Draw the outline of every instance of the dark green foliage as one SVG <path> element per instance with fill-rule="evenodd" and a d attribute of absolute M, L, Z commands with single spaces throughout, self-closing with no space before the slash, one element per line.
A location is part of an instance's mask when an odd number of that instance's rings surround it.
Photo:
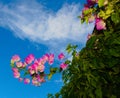
<path fill-rule="evenodd" d="M 119 8 L 120 6 L 120 2 L 118 2 L 114 8 L 115 9 L 114 13 L 112 13 L 111 17 L 109 17 L 106 21 L 107 25 L 107 29 L 103 31 L 97 31 L 95 28 L 94 30 L 91 38 L 87 41 L 86 46 L 86 47 L 79 51 L 78 55 L 75 55 L 76 51 L 71 49 L 67 52 L 73 52 L 73 58 L 71 62 L 69 62 L 69 66 L 66 71 L 65 69 L 62 74 L 64 83 L 64 85 L 60 91 L 57 95 L 53 95 L 50 98 L 120 98 L 120 12 Z M 66 49 L 69 50 L 69 48 Z"/>

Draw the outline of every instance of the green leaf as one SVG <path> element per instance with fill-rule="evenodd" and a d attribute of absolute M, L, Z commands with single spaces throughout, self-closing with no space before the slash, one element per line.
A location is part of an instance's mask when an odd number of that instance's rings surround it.
<path fill-rule="evenodd" d="M 13 67 L 14 67 L 14 63 L 11 59 L 10 66 Z"/>
<path fill-rule="evenodd" d="M 48 79 L 49 81 L 52 77 L 54 73 L 55 74 L 57 72 L 58 68 L 56 67 L 54 68 L 50 68 L 50 74 L 48 74 Z"/>
<path fill-rule="evenodd" d="M 54 68 L 50 68 L 50 73 L 54 74 L 55 73 L 57 72 L 58 68 L 56 67 Z"/>
<path fill-rule="evenodd" d="M 117 50 L 113 49 L 109 49 L 110 56 L 111 55 L 117 57 L 119 57 L 120 55 Z"/>
<path fill-rule="evenodd" d="M 14 67 L 14 64 L 12 63 L 9 65 L 12 67 Z"/>
<path fill-rule="evenodd" d="M 104 1 L 106 0 L 98 0 L 98 3 L 99 7 L 105 6 L 104 5 Z"/>
<path fill-rule="evenodd" d="M 70 64 L 72 62 L 70 60 L 66 60 L 65 63 L 66 64 Z"/>
<path fill-rule="evenodd" d="M 24 76 L 25 76 L 29 74 L 29 71 L 25 71 Z"/>
<path fill-rule="evenodd" d="M 113 9 L 107 9 L 106 12 L 107 15 L 110 15 L 113 11 Z"/>
<path fill-rule="evenodd" d="M 83 12 L 85 16 L 91 14 L 93 10 L 94 9 L 89 8 L 91 9 L 84 10 L 84 12 Z"/>
<path fill-rule="evenodd" d="M 102 94 L 101 87 L 97 88 L 95 92 L 97 97 L 98 98 L 102 98 Z"/>
<path fill-rule="evenodd" d="M 84 22 L 84 19 L 81 19 L 81 24 L 85 23 Z"/>
<path fill-rule="evenodd" d="M 115 39 L 112 43 L 113 44 L 119 44 L 120 46 L 120 38 L 119 37 Z"/>
<path fill-rule="evenodd" d="M 103 32 L 105 36 L 105 40 L 106 39 L 110 36 L 110 32 L 106 31 Z"/>
<path fill-rule="evenodd" d="M 51 73 L 49 74 L 48 75 L 48 80 L 50 80 L 51 79 L 53 74 Z"/>
<path fill-rule="evenodd" d="M 78 18 L 81 18 L 81 16 L 78 16 Z"/>
<path fill-rule="evenodd" d="M 118 98 L 114 95 L 113 95 L 109 98 Z"/>
<path fill-rule="evenodd" d="M 99 15 L 99 16 L 104 18 L 106 15 L 104 11 L 102 10 L 101 9 L 98 15 Z"/>
<path fill-rule="evenodd" d="M 116 24 L 120 22 L 120 18 L 118 13 L 113 13 L 111 16 L 111 20 Z"/>
<path fill-rule="evenodd" d="M 74 50 L 79 46 L 75 45 L 68 44 L 67 49 L 66 47 L 66 51 L 69 53 L 73 51 L 71 50 Z"/>
<path fill-rule="evenodd" d="M 88 41 L 86 46 L 89 48 L 93 48 L 93 46 L 95 42 L 96 38 L 96 36 L 92 36 L 94 37 L 91 37 Z"/>
<path fill-rule="evenodd" d="M 69 54 L 72 50 L 72 48 L 71 44 L 68 44 L 67 48 L 66 49 L 66 50 Z"/>

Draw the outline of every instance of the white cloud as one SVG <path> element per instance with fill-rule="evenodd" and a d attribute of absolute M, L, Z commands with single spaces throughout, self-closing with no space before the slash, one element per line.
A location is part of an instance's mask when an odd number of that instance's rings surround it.
<path fill-rule="evenodd" d="M 85 43 L 87 34 L 91 32 L 93 28 L 93 24 L 91 25 L 81 24 L 79 19 L 76 17 L 81 14 L 80 9 L 80 4 L 74 4 L 70 5 L 66 4 L 56 12 L 53 12 L 47 9 L 40 4 L 34 1 L 31 1 L 31 3 L 25 2 L 15 2 L 8 5 L 6 5 L 0 4 L 0 26 L 7 27 L 14 32 L 14 34 L 18 37 L 22 39 L 28 39 L 31 41 L 39 43 L 42 43 L 51 47 L 51 48 L 56 47 L 56 52 L 58 48 L 63 49 L 63 47 L 69 43 L 69 42 L 74 43 L 74 42 L 81 43 Z"/>

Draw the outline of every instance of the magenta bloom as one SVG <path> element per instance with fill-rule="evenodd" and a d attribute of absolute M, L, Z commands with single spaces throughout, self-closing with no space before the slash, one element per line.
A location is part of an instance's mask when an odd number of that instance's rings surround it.
<path fill-rule="evenodd" d="M 45 67 L 44 64 L 46 61 L 44 59 L 40 58 L 41 59 L 35 60 L 35 62 L 37 65 L 37 71 L 43 72 Z"/>
<path fill-rule="evenodd" d="M 45 81 L 44 77 L 40 77 L 38 74 L 37 77 L 36 77 L 38 81 L 42 83 L 42 82 L 46 82 Z"/>
<path fill-rule="evenodd" d="M 91 34 L 88 34 L 87 36 L 87 40 L 89 40 L 91 38 Z"/>
<path fill-rule="evenodd" d="M 38 81 L 36 77 L 35 76 L 32 80 L 32 84 L 36 86 L 40 86 L 40 82 Z"/>
<path fill-rule="evenodd" d="M 14 55 L 11 60 L 13 63 L 19 61 L 20 59 L 19 55 Z"/>
<path fill-rule="evenodd" d="M 60 60 L 64 59 L 65 55 L 62 53 L 61 52 L 58 56 L 58 57 Z"/>
<path fill-rule="evenodd" d="M 15 68 L 12 68 L 13 73 L 14 72 L 18 72 L 18 69 L 14 67 Z"/>
<path fill-rule="evenodd" d="M 105 30 L 106 29 L 106 25 L 104 21 L 100 18 L 96 18 L 96 23 L 95 23 L 97 31 L 98 30 Z"/>
<path fill-rule="evenodd" d="M 13 74 L 15 78 L 19 78 L 20 77 L 20 73 L 18 72 L 14 72 Z"/>
<path fill-rule="evenodd" d="M 61 67 L 63 71 L 65 69 L 69 66 L 67 64 L 63 63 L 61 64 L 60 65 L 60 69 Z"/>
<path fill-rule="evenodd" d="M 45 66 L 43 65 L 38 65 L 37 70 L 37 71 L 42 72 L 44 72 Z"/>
<path fill-rule="evenodd" d="M 32 54 L 28 55 L 25 59 L 26 64 L 28 64 L 32 63 L 33 59 L 34 61 L 34 56 L 35 55 Z"/>
<path fill-rule="evenodd" d="M 20 76 L 19 70 L 16 68 L 12 68 L 13 74 L 15 78 L 19 78 Z"/>
<path fill-rule="evenodd" d="M 98 3 L 98 0 L 87 0 L 87 2 L 88 6 L 92 6 L 97 3 Z"/>
<path fill-rule="evenodd" d="M 49 57 L 48 53 L 47 55 L 46 53 L 42 58 L 45 62 L 48 61 Z"/>
<path fill-rule="evenodd" d="M 24 62 L 23 64 L 22 62 L 22 68 L 27 66 L 28 65 Z"/>
<path fill-rule="evenodd" d="M 31 75 L 35 73 L 37 73 L 37 69 L 38 65 L 39 64 L 36 63 L 32 64 L 32 65 L 28 67 L 28 69 Z"/>
<path fill-rule="evenodd" d="M 19 78 L 20 83 L 23 79 L 24 78 Z"/>
<path fill-rule="evenodd" d="M 84 12 L 88 10 L 89 10 L 89 9 L 88 5 L 84 5 L 84 7 L 82 11 L 82 15 L 81 18 L 85 17 L 84 16 Z"/>
<path fill-rule="evenodd" d="M 26 78 L 25 77 L 24 82 L 25 84 L 29 84 L 30 83 L 30 79 Z"/>
<path fill-rule="evenodd" d="M 18 68 L 23 67 L 23 63 L 21 62 L 16 62 L 16 65 Z"/>
<path fill-rule="evenodd" d="M 37 76 L 33 77 L 32 82 L 32 84 L 36 86 L 41 86 L 39 85 L 43 82 L 45 82 L 44 77 L 41 78 L 38 74 Z"/>
<path fill-rule="evenodd" d="M 51 66 L 53 64 L 54 60 L 54 54 L 50 54 L 48 60 L 48 62 Z"/>
<path fill-rule="evenodd" d="M 44 65 L 46 61 L 46 59 L 42 57 L 43 58 L 39 58 L 37 61 L 38 65 Z"/>

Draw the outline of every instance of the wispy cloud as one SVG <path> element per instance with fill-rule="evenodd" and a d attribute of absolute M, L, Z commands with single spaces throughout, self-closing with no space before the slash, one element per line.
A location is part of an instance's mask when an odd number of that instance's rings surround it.
<path fill-rule="evenodd" d="M 79 19 L 76 17 L 81 14 L 80 8 L 80 4 L 74 4 L 70 5 L 68 4 L 64 4 L 57 12 L 53 12 L 53 11 L 47 9 L 39 3 L 34 1 L 31 1 L 31 3 L 25 2 L 16 2 L 8 4 L 9 5 L 0 4 L 0 26 L 6 27 L 13 31 L 16 36 L 22 39 L 28 39 L 31 41 L 44 44 L 55 48 L 56 46 L 56 49 L 61 47 L 64 46 L 70 42 L 73 43 L 75 42 L 80 43 L 85 43 L 87 34 L 91 32 L 93 29 L 93 24 L 91 25 L 81 24 Z"/>

